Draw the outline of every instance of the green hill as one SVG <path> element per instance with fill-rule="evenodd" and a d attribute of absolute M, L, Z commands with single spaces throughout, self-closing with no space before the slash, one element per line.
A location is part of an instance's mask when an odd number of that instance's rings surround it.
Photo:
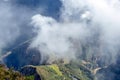
<path fill-rule="evenodd" d="M 25 75 L 30 76 L 34 75 L 35 79 L 36 80 L 94 80 L 94 77 L 90 70 L 88 69 L 84 66 L 82 64 L 76 63 L 70 62 L 72 63 L 66 64 L 53 64 L 49 65 L 35 66 L 30 65 L 25 67 L 21 69 L 21 72 Z M 36 78 L 39 76 L 39 79 Z"/>

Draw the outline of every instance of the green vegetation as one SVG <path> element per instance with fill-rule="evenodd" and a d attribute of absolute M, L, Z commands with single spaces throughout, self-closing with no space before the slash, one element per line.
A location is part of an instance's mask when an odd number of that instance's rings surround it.
<path fill-rule="evenodd" d="M 4 66 L 6 65 L 0 65 L 0 80 L 24 80 L 24 77 L 18 72 L 11 70 L 13 69 L 8 69 Z"/>
<path fill-rule="evenodd" d="M 1 63 L 0 68 L 0 80 L 34 80 L 34 76 L 22 76 L 18 71 L 14 71 L 11 67 L 11 69 L 6 68 L 4 64 L 3 66 Z"/>
<path fill-rule="evenodd" d="M 28 73 L 32 73 L 32 74 L 28 76 L 24 76 L 22 75 L 18 72 L 13 70 L 14 69 L 9 69 L 4 66 L 5 65 L 0 65 L 0 80 L 34 80 L 34 77 L 35 79 L 37 74 L 41 79 L 42 80 L 94 80 L 94 77 L 92 73 L 89 68 L 86 67 L 82 62 L 78 61 L 71 61 L 71 62 L 66 64 L 60 63 L 53 64 L 49 65 L 35 66 L 28 66 L 24 67 L 26 73 L 27 69 L 28 71 L 32 71 Z M 35 68 L 35 72 L 33 72 L 32 68 Z"/>
<path fill-rule="evenodd" d="M 64 72 L 64 75 L 68 75 L 66 76 L 71 75 L 70 78 L 72 77 L 73 79 L 73 77 L 78 79 L 81 80 L 93 80 L 93 77 L 91 71 L 90 71 L 84 66 L 80 64 L 76 63 L 69 63 L 71 64 L 67 64 L 60 67 L 63 68 L 60 70 L 65 71 L 67 72 Z"/>
<path fill-rule="evenodd" d="M 62 76 L 62 75 L 61 71 L 60 71 L 58 66 L 54 64 L 54 65 L 47 66 L 52 69 L 60 76 Z"/>
<path fill-rule="evenodd" d="M 46 66 L 37 66 L 36 68 L 37 72 L 40 76 L 42 80 L 64 80 L 62 76 L 62 75 L 61 71 L 60 71 L 58 66 L 56 65 L 48 65 Z"/>
<path fill-rule="evenodd" d="M 32 76 L 25 76 L 25 80 L 34 80 L 34 75 L 30 75 Z"/>
<path fill-rule="evenodd" d="M 82 80 L 94 80 L 93 77 L 93 76 L 90 70 L 89 70 L 79 63 L 72 62 L 68 64 L 56 64 L 41 66 L 37 66 L 36 69 L 37 72 L 40 76 L 42 80 L 71 80 L 75 79 Z"/>

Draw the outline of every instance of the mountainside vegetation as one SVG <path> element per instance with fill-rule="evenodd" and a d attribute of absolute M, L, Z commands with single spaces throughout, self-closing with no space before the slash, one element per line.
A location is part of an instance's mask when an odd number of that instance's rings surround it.
<path fill-rule="evenodd" d="M 21 72 L 15 71 L 11 68 L 12 69 L 8 69 L 5 65 L 1 64 L 0 65 L 0 80 L 34 80 L 34 76 L 24 76 L 21 74 L 19 73 Z"/>
<path fill-rule="evenodd" d="M 28 65 L 22 68 L 21 67 L 21 71 L 20 69 L 18 73 L 18 71 L 14 71 L 11 67 L 11 69 L 9 69 L 4 65 L 1 64 L 0 67 L 0 80 L 94 80 L 94 76 L 90 70 L 84 65 L 82 63 L 75 61 L 77 62 L 71 62 L 66 64 L 62 63 L 55 63 L 57 64 L 53 63 L 55 64 L 42 65 L 38 66 Z"/>
<path fill-rule="evenodd" d="M 71 62 L 68 64 L 62 64 L 60 63 L 47 65 L 35 66 L 31 66 L 33 65 L 26 66 L 21 69 L 21 73 L 23 73 L 25 75 L 30 75 L 28 76 L 33 75 L 35 75 L 35 80 L 94 80 L 94 76 L 90 70 L 88 69 L 83 65 L 79 63 L 75 62 Z M 39 79 L 37 79 L 37 78 L 39 75 Z M 34 70 L 35 68 L 35 72 Z M 37 74 L 38 76 L 36 76 Z"/>

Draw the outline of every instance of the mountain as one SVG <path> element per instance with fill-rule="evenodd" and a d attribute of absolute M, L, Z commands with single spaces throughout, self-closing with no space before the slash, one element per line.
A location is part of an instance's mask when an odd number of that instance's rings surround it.
<path fill-rule="evenodd" d="M 15 72 L 12 68 L 10 69 L 5 66 L 6 65 L 0 64 L 0 80 L 33 80 L 33 76 L 23 76 L 20 72 L 16 71 Z"/>
<path fill-rule="evenodd" d="M 31 77 L 35 79 L 33 80 L 94 80 L 94 75 L 92 71 L 93 67 L 94 69 L 94 64 L 90 62 L 86 62 L 86 61 L 80 59 L 73 61 L 68 62 L 64 60 L 53 61 L 55 62 L 48 64 L 50 63 L 43 62 L 42 64 L 40 63 L 41 59 L 41 55 L 39 51 L 37 49 L 33 48 L 29 48 L 29 46 L 31 42 L 31 40 L 28 40 L 20 44 L 16 47 L 12 49 L 12 50 L 8 52 L 2 57 L 4 64 L 6 64 L 8 68 L 13 68 L 15 70 L 21 71 L 19 72 L 23 74 L 22 75 L 26 76 L 30 76 Z"/>
<path fill-rule="evenodd" d="M 84 60 L 84 62 L 80 60 L 76 61 L 65 62 L 65 60 L 61 60 L 55 61 L 54 62 L 50 64 L 45 62 L 42 64 L 40 63 L 41 57 L 41 56 L 40 52 L 36 49 L 35 48 L 33 49 L 29 48 L 29 46 L 31 42 L 31 40 L 27 40 L 29 41 L 26 41 L 20 44 L 14 48 L 10 51 L 9 51 L 4 55 L 2 57 L 4 64 L 9 68 L 13 68 L 15 70 L 20 71 L 20 73 L 18 73 L 24 77 L 32 78 L 32 80 L 93 80 L 94 78 L 94 77 L 91 71 L 88 67 L 88 66 L 92 65 L 88 63 L 86 61 L 86 64 Z"/>
<path fill-rule="evenodd" d="M 5 80 L 3 79 L 7 80 L 5 79 L 10 80 L 94 80 L 94 76 L 90 70 L 85 67 L 82 63 L 78 62 L 71 62 L 66 64 L 58 62 L 59 63 L 48 65 L 38 65 L 40 66 L 27 65 L 23 67 L 19 70 L 19 72 L 12 69 L 12 68 L 10 69 L 6 67 L 7 66 L 1 64 L 0 67 L 0 80 Z"/>
<path fill-rule="evenodd" d="M 116 63 L 109 65 L 103 68 L 99 69 L 96 75 L 98 79 L 101 78 L 103 80 L 120 80 L 120 60 L 118 55 L 118 61 L 117 59 Z"/>
<path fill-rule="evenodd" d="M 34 75 L 35 80 L 93 80 L 94 78 L 93 73 L 92 75 L 91 71 L 81 64 L 79 63 L 71 62 L 68 64 L 60 64 L 62 63 L 48 65 L 34 66 L 30 65 L 23 67 L 20 71 L 23 75 L 27 76 L 31 76 Z"/>
<path fill-rule="evenodd" d="M 39 51 L 36 49 L 29 49 L 29 47 L 31 40 L 29 40 L 25 42 L 20 44 L 16 47 L 10 51 L 9 50 L 10 53 L 6 56 L 3 58 L 3 62 L 7 65 L 7 67 L 11 68 L 12 67 L 17 70 L 18 69 L 26 65 L 39 65 L 40 63 L 41 56 Z"/>
<path fill-rule="evenodd" d="M 16 73 L 23 78 L 25 78 L 23 77 L 28 78 L 24 80 L 100 80 L 100 79 L 105 80 L 120 80 L 120 76 L 119 78 L 120 72 L 120 67 L 119 63 L 120 63 L 119 55 L 117 61 L 115 64 L 111 64 L 109 65 L 103 66 L 105 64 L 100 63 L 102 66 L 99 66 L 99 64 L 96 60 L 97 60 L 97 56 L 96 59 L 92 59 L 95 57 L 91 57 L 93 58 L 89 60 L 87 58 L 87 60 L 80 58 L 81 57 L 84 56 L 85 58 L 85 55 L 82 55 L 80 56 L 79 59 L 67 62 L 64 61 L 66 60 L 59 60 L 52 62 L 54 63 L 49 63 L 43 62 L 41 65 L 41 54 L 37 49 L 33 48 L 29 48 L 29 46 L 31 42 L 31 40 L 28 40 L 20 44 L 16 47 L 12 49 L 13 50 L 7 52 L 6 54 L 1 57 L 3 61 L 1 62 L 0 63 L 3 64 L 3 63 L 9 68 L 2 68 L 1 72 L 3 72 L 7 69 L 9 72 L 9 69 L 14 68 L 13 73 L 15 69 L 16 70 L 20 72 Z M 90 48 L 88 48 L 86 47 L 85 51 Z M 10 74 L 8 75 L 11 75 L 11 71 Z M 87 56 L 89 57 L 88 54 Z M 6 75 L 5 73 L 4 75 Z M 21 79 L 23 80 L 25 79 Z"/>

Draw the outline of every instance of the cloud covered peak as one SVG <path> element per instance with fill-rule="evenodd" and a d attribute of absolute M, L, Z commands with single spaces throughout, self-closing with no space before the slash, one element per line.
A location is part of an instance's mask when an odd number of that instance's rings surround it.
<path fill-rule="evenodd" d="M 82 49 L 83 45 L 89 45 L 92 49 L 90 50 L 94 50 L 94 52 L 90 52 L 91 55 L 95 55 L 98 54 L 102 56 L 107 56 L 108 58 L 112 57 L 111 59 L 112 61 L 110 62 L 114 62 L 115 58 L 115 57 L 118 53 L 119 48 L 118 48 L 120 41 L 119 43 L 120 35 L 119 37 L 120 31 L 120 25 L 119 20 L 120 22 L 119 2 L 118 0 L 114 1 L 114 0 L 109 1 L 107 0 L 97 0 L 99 1 L 93 0 L 61 0 L 62 4 L 60 16 L 59 21 L 56 21 L 54 18 L 46 16 L 42 16 L 41 14 L 38 14 L 32 17 L 32 25 L 34 26 L 34 30 L 37 35 L 34 39 L 33 43 L 30 45 L 33 47 L 37 47 L 43 55 L 47 56 L 54 55 L 59 58 L 67 58 L 71 59 L 76 57 L 76 54 L 84 54 Z"/>

